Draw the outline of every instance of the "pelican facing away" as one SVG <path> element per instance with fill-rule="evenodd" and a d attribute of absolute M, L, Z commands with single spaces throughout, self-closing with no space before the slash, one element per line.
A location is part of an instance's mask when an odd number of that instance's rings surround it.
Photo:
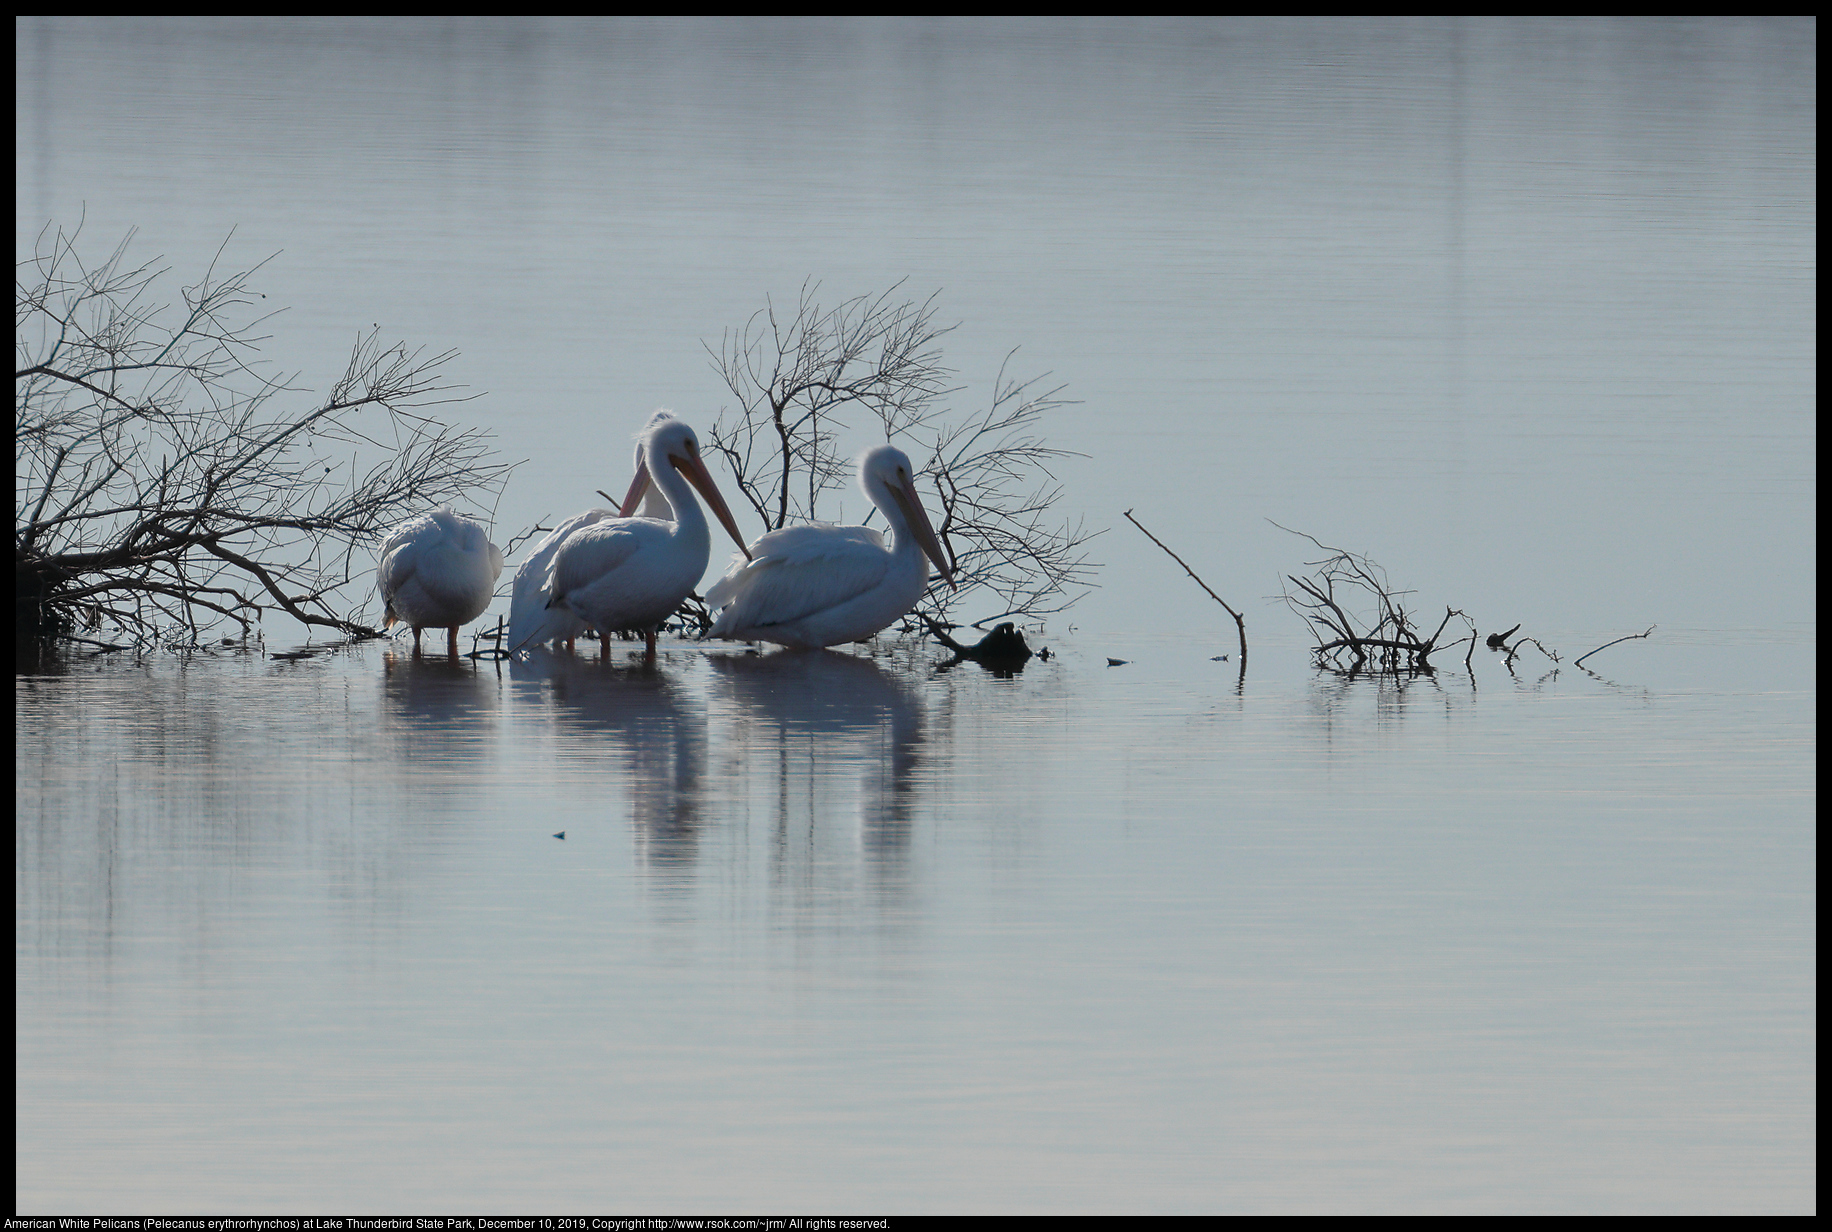
<path fill-rule="evenodd" d="M 634 510 L 652 483 L 672 510 L 672 521 L 643 517 L 599 518 L 575 527 L 553 550 L 543 588 L 546 610 L 564 609 L 598 633 L 606 656 L 612 631 L 637 628 L 645 632 L 645 658 L 655 657 L 655 627 L 674 613 L 704 575 L 710 549 L 709 527 L 688 483 L 696 486 L 735 542 L 742 546 L 742 536 L 700 456 L 696 434 L 678 418 L 655 416 L 641 437 L 642 462 L 619 514 Z"/>
<path fill-rule="evenodd" d="M 926 592 L 930 560 L 953 587 L 952 571 L 914 487 L 912 466 L 906 453 L 886 443 L 867 451 L 859 461 L 860 486 L 884 517 L 893 540 L 888 548 L 880 532 L 863 526 L 808 525 L 782 528 L 764 535 L 751 545 L 749 562 L 734 558 L 730 571 L 706 593 L 707 606 L 717 613 L 708 636 L 738 640 L 761 640 L 803 650 L 868 639 L 908 612 Z"/>
<path fill-rule="evenodd" d="M 385 604 L 385 629 L 398 622 L 413 628 L 415 654 L 420 652 L 420 632 L 427 627 L 448 628 L 448 654 L 457 657 L 457 628 L 481 615 L 489 605 L 502 567 L 502 555 L 480 524 L 447 508 L 403 521 L 388 533 L 381 546 L 376 580 Z"/>
<path fill-rule="evenodd" d="M 567 518 L 541 541 L 518 569 L 513 582 L 507 644 L 516 650 L 562 641 L 570 652 L 576 637 L 585 630 L 585 623 L 564 605 L 548 606 L 547 582 L 552 558 L 575 531 L 598 522 L 614 519 L 629 511 L 594 508 Z M 673 521 L 673 512 L 657 486 L 648 483 L 640 516 L 659 521 Z M 646 433 L 673 415 L 668 410 L 658 410 L 637 435 L 632 470 L 641 474 L 644 463 L 643 452 Z"/>

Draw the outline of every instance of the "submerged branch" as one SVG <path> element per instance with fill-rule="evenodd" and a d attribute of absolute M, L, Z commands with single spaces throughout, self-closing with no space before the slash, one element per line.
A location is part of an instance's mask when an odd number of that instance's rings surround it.
<path fill-rule="evenodd" d="M 1192 579 L 1233 617 L 1237 625 L 1241 659 L 1241 668 L 1244 673 L 1248 650 L 1244 624 L 1244 616 L 1213 591 L 1190 567 L 1186 562 L 1133 517 L 1131 510 L 1126 510 L 1122 514 L 1155 544 L 1181 566 Z"/>
<path fill-rule="evenodd" d="M 1600 646 L 1574 661 L 1574 666 L 1581 667 L 1584 660 L 1609 647 L 1624 641 L 1649 638 L 1658 625 L 1650 625 L 1648 629 L 1641 634 L 1631 635 L 1619 638 Z"/>
<path fill-rule="evenodd" d="M 1441 646 L 1440 641 L 1453 618 L 1461 617 L 1469 625 L 1472 648 L 1476 628 L 1464 612 L 1448 607 L 1438 626 L 1428 636 L 1419 632 L 1399 599 L 1410 592 L 1394 590 L 1379 565 L 1360 554 L 1328 545 L 1305 533 L 1271 523 L 1280 529 L 1305 538 L 1332 555 L 1310 564 L 1317 570 L 1310 578 L 1288 577 L 1301 594 L 1285 593 L 1286 603 L 1310 624 L 1318 640 L 1312 649 L 1320 665 L 1353 674 L 1370 664 L 1380 672 L 1431 672 L 1430 655 L 1461 643 L 1463 638 Z M 1373 613 L 1357 615 L 1351 608 L 1363 612 L 1371 601 Z M 1345 666 L 1340 657 L 1344 649 L 1351 657 Z"/>

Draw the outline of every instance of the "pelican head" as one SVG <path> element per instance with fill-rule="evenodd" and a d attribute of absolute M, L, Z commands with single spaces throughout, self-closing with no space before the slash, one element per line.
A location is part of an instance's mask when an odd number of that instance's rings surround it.
<path fill-rule="evenodd" d="M 709 507 L 748 560 L 750 553 L 730 511 L 701 458 L 697 436 L 690 426 L 665 411 L 658 411 L 644 428 L 638 440 L 639 466 L 619 510 L 619 517 L 632 516 L 652 484 L 667 489 L 656 481 L 656 472 L 665 465 L 680 473 L 697 488 Z"/>
<path fill-rule="evenodd" d="M 883 512 L 895 535 L 910 534 L 952 589 L 956 589 L 952 566 L 943 550 L 914 485 L 914 469 L 907 454 L 893 445 L 885 444 L 868 450 L 861 456 L 859 466 L 860 485 L 867 497 Z"/>

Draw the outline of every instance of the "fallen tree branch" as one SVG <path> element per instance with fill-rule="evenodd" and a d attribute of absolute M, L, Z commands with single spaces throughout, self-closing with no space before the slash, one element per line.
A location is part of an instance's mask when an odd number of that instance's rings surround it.
<path fill-rule="evenodd" d="M 1244 625 L 1244 617 L 1210 588 L 1190 567 L 1187 563 L 1146 528 L 1135 518 L 1129 509 L 1122 514 L 1155 544 L 1181 566 L 1192 579 L 1233 617 L 1237 626 L 1241 659 L 1241 667 L 1244 671 L 1248 651 Z"/>
<path fill-rule="evenodd" d="M 361 614 L 371 595 L 364 585 L 347 611 L 332 607 L 334 596 L 371 576 L 367 549 L 401 518 L 499 486 L 511 468 L 494 462 L 482 432 L 449 428 L 422 413 L 427 406 L 465 400 L 441 372 L 455 352 L 432 356 L 368 333 L 356 338 L 345 371 L 327 395 L 284 410 L 281 403 L 303 392 L 284 377 L 261 369 L 259 328 L 273 315 L 247 283 L 260 265 L 224 276 L 212 262 L 200 281 L 165 297 L 166 267 L 128 263 L 126 240 L 99 267 L 84 264 L 72 234 L 48 228 L 16 276 L 16 622 L 29 638 L 97 644 L 72 632 L 113 623 L 134 646 L 199 644 L 205 629 L 227 620 L 246 634 L 272 609 L 357 637 L 374 636 Z"/>
<path fill-rule="evenodd" d="M 1430 672 L 1432 654 L 1462 643 L 1463 638 L 1441 646 L 1440 641 L 1453 618 L 1462 617 L 1469 627 L 1472 652 L 1477 628 L 1465 612 L 1447 606 L 1444 616 L 1432 634 L 1424 635 L 1414 628 L 1413 617 L 1398 600 L 1408 592 L 1393 589 L 1380 566 L 1361 554 L 1327 545 L 1306 533 L 1274 524 L 1280 529 L 1303 537 L 1332 554 L 1322 561 L 1310 562 L 1318 572 L 1311 578 L 1287 577 L 1307 599 L 1287 592 L 1285 601 L 1311 625 L 1318 640 L 1313 650 L 1320 664 L 1352 674 L 1361 671 L 1371 659 L 1383 672 Z M 1358 619 L 1350 610 L 1372 600 L 1374 614 Z M 1346 649 L 1353 658 L 1344 666 L 1338 653 Z M 1467 669 L 1471 652 L 1466 652 Z"/>
<path fill-rule="evenodd" d="M 1574 666 L 1581 667 L 1584 660 L 1604 649 L 1624 641 L 1648 638 L 1658 625 L 1650 625 L 1647 631 L 1640 634 L 1622 637 L 1600 646 L 1574 661 Z"/>

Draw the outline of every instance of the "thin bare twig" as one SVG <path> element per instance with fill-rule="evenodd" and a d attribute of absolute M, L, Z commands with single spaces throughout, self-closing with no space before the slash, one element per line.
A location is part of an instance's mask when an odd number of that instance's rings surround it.
<path fill-rule="evenodd" d="M 1555 663 L 1560 661 L 1558 654 L 1547 648 L 1535 638 L 1523 637 L 1516 641 L 1514 645 L 1508 649 L 1504 659 L 1504 664 L 1511 670 L 1514 661 L 1526 646 L 1530 644 Z"/>
<path fill-rule="evenodd" d="M 1584 660 L 1604 649 L 1624 641 L 1648 638 L 1658 625 L 1650 625 L 1647 631 L 1640 634 L 1622 637 L 1600 646 L 1574 661 L 1574 666 L 1581 667 Z"/>
<path fill-rule="evenodd" d="M 1122 514 L 1163 551 L 1179 564 L 1192 579 L 1233 617 L 1237 625 L 1240 646 L 1241 664 L 1243 671 L 1248 652 L 1244 626 L 1244 617 L 1209 587 L 1190 567 L 1186 562 L 1133 517 L 1131 510 L 1126 510 Z"/>

